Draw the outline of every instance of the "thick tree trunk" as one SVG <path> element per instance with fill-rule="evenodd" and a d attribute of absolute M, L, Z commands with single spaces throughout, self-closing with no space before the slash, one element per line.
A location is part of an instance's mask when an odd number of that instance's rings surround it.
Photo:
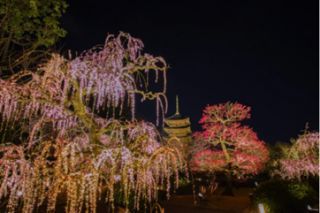
<path fill-rule="evenodd" d="M 234 196 L 232 184 L 232 177 L 230 172 L 229 171 L 225 173 L 226 177 L 226 186 L 223 192 L 222 191 L 222 195 L 230 196 Z"/>

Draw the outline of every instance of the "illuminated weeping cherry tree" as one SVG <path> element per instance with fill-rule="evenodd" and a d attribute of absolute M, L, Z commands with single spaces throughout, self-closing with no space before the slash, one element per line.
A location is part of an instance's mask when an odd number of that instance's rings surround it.
<path fill-rule="evenodd" d="M 40 67 L 37 72 L 22 71 L 5 80 L 0 80 L 0 111 L 2 128 L 7 128 L 18 124 L 28 130 L 27 140 L 17 144 L 7 143 L 0 147 L 0 200 L 7 200 L 7 211 L 12 212 L 21 208 L 23 212 L 31 212 L 36 208 L 46 206 L 48 212 L 55 212 L 58 196 L 67 196 L 66 212 L 96 211 L 98 199 L 104 199 L 110 208 L 114 208 L 115 199 L 120 196 L 122 205 L 131 206 L 138 211 L 142 201 L 150 203 L 156 200 L 159 189 L 166 190 L 169 197 L 172 177 L 177 188 L 179 172 L 185 168 L 185 163 L 179 151 L 170 145 L 160 144 L 161 138 L 154 125 L 143 121 L 136 121 L 134 117 L 136 96 L 140 96 L 142 100 L 156 100 L 158 116 L 166 110 L 165 86 L 167 65 L 161 57 L 154 57 L 148 54 L 142 54 L 143 43 L 127 34 L 122 32 L 117 36 L 109 35 L 104 45 L 85 52 L 72 60 L 68 60 L 58 55 L 53 55 L 50 61 Z M 165 83 L 161 91 L 149 91 L 150 77 Z M 116 119 L 131 108 L 131 119 L 125 120 Z"/>
<path fill-rule="evenodd" d="M 319 175 L 319 132 L 307 132 L 307 131 L 292 142 L 294 143 L 289 147 L 283 147 L 282 150 L 283 156 L 278 161 L 279 168 L 272 172 L 273 175 L 279 175 L 281 178 L 290 180 L 295 179 L 300 181 L 311 176 L 318 177 Z"/>

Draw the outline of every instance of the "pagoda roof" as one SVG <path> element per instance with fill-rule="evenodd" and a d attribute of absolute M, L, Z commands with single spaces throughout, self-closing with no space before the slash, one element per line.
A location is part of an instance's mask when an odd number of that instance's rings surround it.
<path fill-rule="evenodd" d="M 164 127 L 167 128 L 176 129 L 189 128 L 190 126 L 190 124 L 185 125 L 181 126 L 172 126 L 165 124 Z"/>
<path fill-rule="evenodd" d="M 164 125 L 166 126 L 173 127 L 181 127 L 190 126 L 190 119 L 187 117 L 183 118 L 177 119 L 169 119 L 167 117 L 164 121 Z"/>
<path fill-rule="evenodd" d="M 169 133 L 177 132 L 181 133 L 183 132 L 187 134 L 187 133 L 191 133 L 191 129 L 189 125 L 188 127 L 180 128 L 174 128 L 168 127 L 164 127 L 164 131 L 167 133 L 171 132 Z"/>

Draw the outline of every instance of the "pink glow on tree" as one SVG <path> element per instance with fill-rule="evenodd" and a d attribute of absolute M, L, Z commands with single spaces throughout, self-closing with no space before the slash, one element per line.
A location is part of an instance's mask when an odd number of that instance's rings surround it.
<path fill-rule="evenodd" d="M 56 54 L 46 63 L 39 67 L 38 72 L 22 71 L 6 79 L 0 79 L 0 128 L 6 131 L 7 126 L 20 125 L 29 130 L 27 140 L 20 145 L 4 144 L 0 146 L 0 200 L 8 199 L 7 212 L 15 212 L 21 203 L 23 213 L 30 213 L 47 201 L 47 212 L 54 212 L 58 195 L 66 194 L 66 212 L 96 212 L 97 201 L 102 197 L 113 211 L 116 193 L 120 193 L 123 198 L 121 205 L 129 206 L 129 200 L 133 199 L 134 209 L 138 211 L 142 200 L 151 203 L 157 200 L 158 189 L 166 190 L 168 196 L 172 187 L 171 176 L 175 181 L 174 187 L 178 186 L 179 173 L 185 170 L 186 164 L 179 150 L 168 145 L 160 144 L 161 138 L 155 126 L 151 123 L 134 119 L 136 96 L 143 100 L 155 100 L 157 104 L 156 112 L 166 112 L 166 75 L 167 65 L 163 58 L 141 53 L 144 45 L 140 40 L 122 32 L 117 36 L 109 35 L 104 45 L 87 51 L 73 59 L 66 59 Z M 125 109 L 131 109 L 131 116 L 124 120 L 118 119 Z M 156 91 L 149 89 L 151 79 L 160 84 L 160 90 Z"/>
<path fill-rule="evenodd" d="M 213 172 L 222 171 L 231 172 L 239 177 L 249 174 L 258 174 L 264 167 L 265 162 L 268 160 L 268 151 L 263 141 L 259 140 L 256 133 L 250 128 L 246 126 L 242 126 L 240 122 L 245 119 L 250 118 L 250 108 L 238 103 L 227 103 L 217 105 L 207 106 L 204 110 L 200 122 L 203 128 L 203 132 L 198 132 L 194 134 L 195 142 L 191 164 L 192 170 L 196 172 Z"/>
<path fill-rule="evenodd" d="M 307 132 L 301 135 L 295 140 L 290 148 L 284 148 L 283 152 L 284 156 L 279 161 L 280 169 L 275 171 L 273 174 L 278 175 L 284 179 L 296 179 L 301 180 L 302 178 L 306 178 L 310 176 L 319 176 L 319 132 Z"/>

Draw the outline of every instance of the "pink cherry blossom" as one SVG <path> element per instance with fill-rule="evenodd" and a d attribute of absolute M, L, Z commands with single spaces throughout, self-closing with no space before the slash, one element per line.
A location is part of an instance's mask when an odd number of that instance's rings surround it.
<path fill-rule="evenodd" d="M 319 132 L 308 132 L 299 136 L 288 150 L 285 150 L 283 158 L 279 160 L 280 169 L 273 172 L 274 175 L 279 175 L 285 179 L 296 179 L 300 180 L 307 177 L 312 176 L 319 176 Z"/>
<path fill-rule="evenodd" d="M 21 129 L 29 131 L 27 140 L 20 139 L 20 145 L 4 144 L 0 146 L 0 201 L 7 200 L 6 211 L 10 213 L 18 211 L 30 213 L 45 203 L 48 212 L 54 212 L 60 195 L 66 198 L 66 212 L 96 212 L 98 200 L 103 200 L 110 209 L 114 211 L 116 192 L 121 193 L 122 201 L 126 207 L 133 206 L 133 211 L 139 211 L 141 200 L 151 205 L 158 199 L 158 189 L 164 189 L 170 197 L 171 187 L 178 187 L 180 172 L 186 172 L 186 163 L 180 151 L 164 142 L 153 123 L 135 120 L 135 100 L 156 100 L 157 121 L 167 111 L 166 88 L 166 77 L 167 65 L 163 58 L 144 53 L 142 41 L 122 32 L 116 36 L 111 34 L 107 37 L 104 45 L 95 47 L 74 58 L 67 59 L 55 53 L 47 62 L 39 66 L 36 72 L 25 70 L 12 75 L 7 79 L 0 79 L 0 123 L 1 131 L 6 131 L 8 127 L 15 127 L 18 123 L 17 134 Z M 152 90 L 151 82 L 155 82 L 157 90 Z"/>

